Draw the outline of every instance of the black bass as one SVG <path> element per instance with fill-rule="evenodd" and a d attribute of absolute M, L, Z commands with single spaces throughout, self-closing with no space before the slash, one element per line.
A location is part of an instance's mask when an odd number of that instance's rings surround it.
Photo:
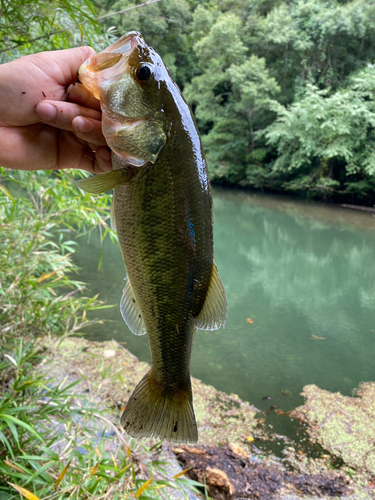
<path fill-rule="evenodd" d="M 214 330 L 225 324 L 227 312 L 226 294 L 213 259 L 212 202 L 206 164 L 197 128 L 190 110 L 160 57 L 143 39 L 138 32 L 130 32 L 99 54 L 93 54 L 80 68 L 80 80 L 101 101 L 103 132 L 112 151 L 113 171 L 80 181 L 76 184 L 85 191 L 99 193 L 115 188 L 111 212 L 112 226 L 117 233 L 127 273 L 127 279 L 120 305 L 122 315 L 130 330 L 138 336 L 147 333 L 152 356 L 152 366 L 131 395 L 121 419 L 123 427 L 133 437 L 154 437 L 174 442 L 197 442 L 198 434 L 193 407 L 190 374 L 190 360 L 195 329 Z"/>

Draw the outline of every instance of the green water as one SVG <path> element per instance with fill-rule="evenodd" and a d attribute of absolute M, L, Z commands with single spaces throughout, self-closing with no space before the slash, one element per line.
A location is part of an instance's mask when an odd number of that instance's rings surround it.
<path fill-rule="evenodd" d="M 236 191 L 214 189 L 214 220 L 215 258 L 227 292 L 229 312 L 226 328 L 216 332 L 196 331 L 191 366 L 192 375 L 220 390 L 238 395 L 260 409 L 265 409 L 272 405 L 288 410 L 302 403 L 301 391 L 304 385 L 315 384 L 322 388 L 347 394 L 362 381 L 375 380 L 375 217 L 369 214 L 321 204 L 306 203 L 278 197 L 257 195 Z M 143 361 L 150 361 L 147 338 L 132 335 L 121 318 L 118 306 L 124 282 L 125 271 L 117 245 L 105 240 L 102 270 L 97 270 L 99 251 L 98 237 L 92 236 L 89 244 L 83 242 L 75 260 L 82 268 L 80 278 L 89 283 L 90 294 L 101 292 L 99 297 L 117 306 L 101 313 L 101 317 L 112 321 L 91 329 L 87 338 L 98 340 L 114 339 L 127 343 L 126 347 Z M 325 340 L 314 340 L 312 336 L 321 337 Z"/>

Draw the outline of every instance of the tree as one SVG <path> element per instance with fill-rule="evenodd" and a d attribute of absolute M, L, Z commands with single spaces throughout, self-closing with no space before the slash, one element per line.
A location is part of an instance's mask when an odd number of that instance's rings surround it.
<path fill-rule="evenodd" d="M 239 182 L 244 179 L 247 165 L 256 155 L 255 127 L 259 125 L 268 106 L 269 98 L 278 92 L 279 88 L 274 78 L 270 77 L 264 59 L 250 54 L 240 38 L 242 20 L 235 14 L 228 11 L 215 19 L 208 10 L 201 7 L 194 12 L 193 33 L 206 33 L 194 47 L 202 73 L 193 79 L 190 85 L 186 87 L 185 94 L 187 99 L 194 107 L 199 126 L 204 131 L 203 142 L 207 152 L 209 169 L 212 179 L 223 178 L 232 182 Z"/>
<path fill-rule="evenodd" d="M 284 180 L 283 185 L 285 189 L 319 193 L 323 197 L 337 188 L 341 188 L 344 192 L 356 194 L 362 197 L 373 191 L 375 184 L 375 69 L 373 64 L 350 78 L 348 87 L 330 95 L 328 90 L 319 90 L 316 86 L 308 85 L 302 99 L 288 107 L 274 101 L 273 108 L 277 115 L 276 119 L 264 132 L 268 144 L 277 148 L 277 157 L 272 163 L 271 173 Z"/>
<path fill-rule="evenodd" d="M 20 56 L 44 50 L 49 50 L 67 48 L 88 43 L 96 47 L 102 29 L 95 19 L 97 12 L 94 3 L 90 0 L 14 0 L 1 2 L 0 19 L 0 63 L 9 61 Z"/>

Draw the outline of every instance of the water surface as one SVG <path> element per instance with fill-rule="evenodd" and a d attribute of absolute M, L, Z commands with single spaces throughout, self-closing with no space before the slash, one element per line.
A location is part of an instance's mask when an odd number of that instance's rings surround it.
<path fill-rule="evenodd" d="M 362 381 L 375 380 L 374 364 L 375 354 L 375 219 L 374 215 L 322 204 L 297 201 L 282 197 L 266 196 L 231 190 L 214 189 L 214 224 L 215 258 L 227 292 L 229 311 L 227 327 L 216 332 L 196 331 L 192 358 L 192 375 L 226 393 L 235 393 L 263 410 L 271 404 L 288 410 L 302 403 L 301 390 L 305 384 L 316 384 L 322 388 L 347 394 Z M 87 336 L 94 340 L 116 339 L 142 360 L 150 362 L 150 355 L 146 336 L 137 338 L 128 329 L 121 317 L 118 306 L 124 282 L 125 271 L 117 244 L 105 241 L 102 268 L 98 271 L 99 242 L 97 237 L 92 236 L 89 243 L 81 242 L 81 248 L 74 261 L 82 268 L 80 278 L 88 283 L 91 294 L 100 293 L 100 298 L 117 307 L 100 312 L 100 316 L 111 321 L 90 329 Z M 263 400 L 268 395 L 272 400 Z"/>

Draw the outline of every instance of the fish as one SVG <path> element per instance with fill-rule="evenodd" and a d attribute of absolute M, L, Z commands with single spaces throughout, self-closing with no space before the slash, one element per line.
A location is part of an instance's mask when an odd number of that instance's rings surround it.
<path fill-rule="evenodd" d="M 198 442 L 198 431 L 194 412 L 190 368 L 193 341 L 196 329 L 216 330 L 225 325 L 228 310 L 225 290 L 214 261 L 212 201 L 206 162 L 198 130 L 191 111 L 161 58 L 145 41 L 139 32 L 129 32 L 100 53 L 92 55 L 79 69 L 79 80 L 100 100 L 102 112 L 102 131 L 111 150 L 113 171 L 78 181 L 77 186 L 88 192 L 99 193 L 114 189 L 111 210 L 111 224 L 117 235 L 127 275 L 120 305 L 121 314 L 129 329 L 136 335 L 147 334 L 152 358 L 151 368 L 138 384 L 129 399 L 121 419 L 121 424 L 129 435 L 136 438 L 150 437 L 179 443 Z"/>

